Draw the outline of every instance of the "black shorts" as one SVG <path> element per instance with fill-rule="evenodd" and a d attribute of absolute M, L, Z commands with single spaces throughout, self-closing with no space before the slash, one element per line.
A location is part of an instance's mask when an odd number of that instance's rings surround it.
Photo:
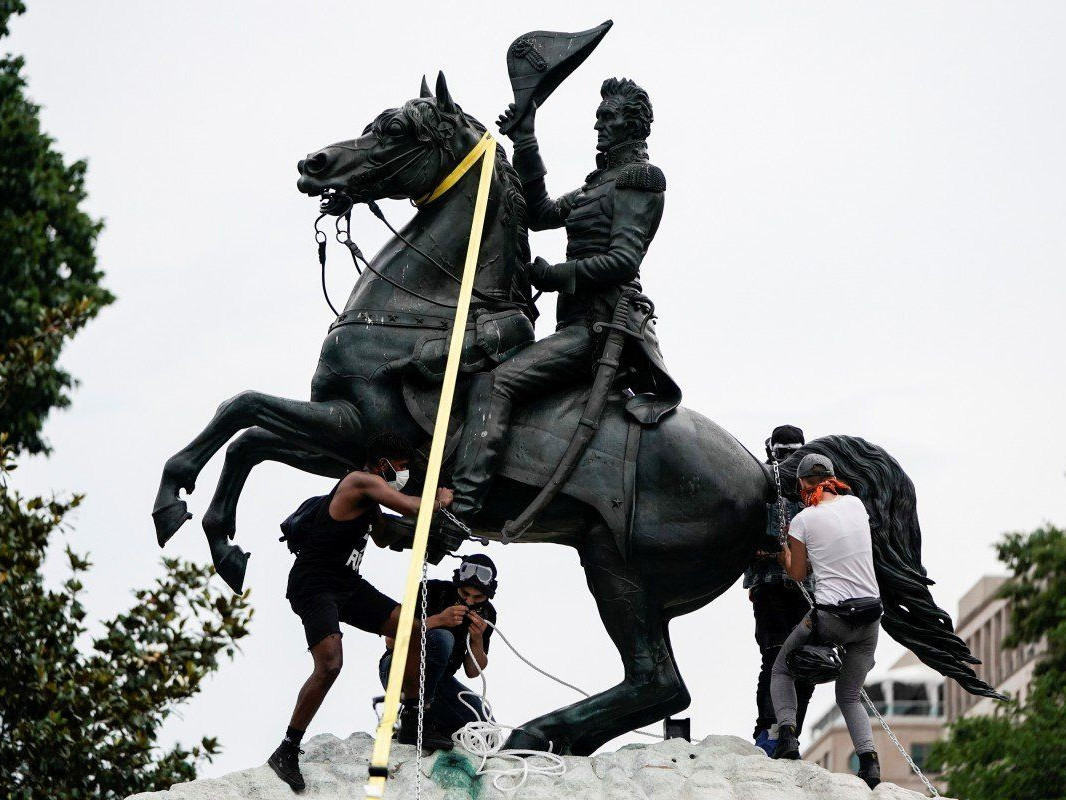
<path fill-rule="evenodd" d="M 290 598 L 291 608 L 302 620 L 309 649 L 328 636 L 340 633 L 340 621 L 373 634 L 381 634 L 383 626 L 399 603 L 380 592 L 360 576 L 357 583 L 349 590 L 338 592 L 327 591 Z"/>

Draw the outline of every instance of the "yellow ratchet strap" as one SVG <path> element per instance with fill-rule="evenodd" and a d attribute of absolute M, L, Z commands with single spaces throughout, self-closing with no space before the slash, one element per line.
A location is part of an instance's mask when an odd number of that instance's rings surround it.
<path fill-rule="evenodd" d="M 383 798 L 393 731 L 398 714 L 401 692 L 429 533 L 431 519 L 436 503 L 436 495 L 471 297 L 484 226 L 488 197 L 494 166 L 493 138 L 487 133 L 457 169 L 431 194 L 430 199 L 437 197 L 462 176 L 480 155 L 484 154 L 453 326 L 451 332 L 442 388 L 436 416 L 425 481 L 415 528 L 411 558 L 395 641 L 382 718 L 377 730 L 369 771 L 370 777 L 365 789 L 367 798 Z"/>
<path fill-rule="evenodd" d="M 489 151 L 494 144 L 494 140 L 487 130 L 480 140 L 454 169 L 441 182 L 433 191 L 415 201 L 416 206 L 427 204 L 435 200 L 445 193 L 461 179 L 485 152 Z"/>

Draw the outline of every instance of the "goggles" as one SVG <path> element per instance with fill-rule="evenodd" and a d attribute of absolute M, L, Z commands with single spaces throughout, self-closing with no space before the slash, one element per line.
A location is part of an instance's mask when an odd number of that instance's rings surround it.
<path fill-rule="evenodd" d="M 795 451 L 804 446 L 797 443 L 795 444 L 774 444 L 771 449 L 776 460 L 780 461 L 785 459 Z"/>
<path fill-rule="evenodd" d="M 493 572 L 488 566 L 464 561 L 460 566 L 458 570 L 458 576 L 460 581 L 468 581 L 473 579 L 485 586 L 489 586 L 493 579 Z"/>

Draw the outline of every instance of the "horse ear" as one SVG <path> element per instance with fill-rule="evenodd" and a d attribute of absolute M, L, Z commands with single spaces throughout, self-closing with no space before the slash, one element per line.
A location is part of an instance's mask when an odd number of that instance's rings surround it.
<path fill-rule="evenodd" d="M 422 98 L 428 98 L 433 96 L 431 92 L 425 75 L 423 75 L 421 83 L 420 96 Z"/>
<path fill-rule="evenodd" d="M 449 92 L 443 71 L 439 71 L 436 83 L 436 97 L 438 102 L 438 106 L 442 111 L 455 112 L 458 110 Z"/>

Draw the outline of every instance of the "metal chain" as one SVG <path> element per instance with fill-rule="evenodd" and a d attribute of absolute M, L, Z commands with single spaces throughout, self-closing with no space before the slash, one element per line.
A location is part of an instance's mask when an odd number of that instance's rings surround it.
<path fill-rule="evenodd" d="M 933 797 L 941 797 L 937 789 L 928 779 L 907 752 L 867 694 L 863 687 L 860 692 L 860 696 L 887 734 L 913 772 L 923 783 Z M 786 541 L 785 507 L 777 459 L 771 454 L 770 458 L 778 495 L 779 519 L 779 526 L 783 546 Z M 802 582 L 796 581 L 796 584 L 813 611 L 815 607 L 815 602 Z"/>
<path fill-rule="evenodd" d="M 422 750 L 424 730 L 425 700 L 424 692 L 425 688 L 426 664 L 427 610 L 428 605 L 427 596 L 428 562 L 424 560 L 422 566 L 422 574 L 420 590 L 421 610 L 420 634 L 419 681 L 417 714 L 415 800 L 421 800 L 422 764 Z"/>
<path fill-rule="evenodd" d="M 446 508 L 442 507 L 438 511 L 459 528 L 468 536 L 472 538 L 479 538 L 473 536 L 473 530 Z"/>

